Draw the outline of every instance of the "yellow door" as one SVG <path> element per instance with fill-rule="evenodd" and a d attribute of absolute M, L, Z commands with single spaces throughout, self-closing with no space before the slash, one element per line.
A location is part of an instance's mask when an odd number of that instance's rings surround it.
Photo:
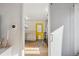
<path fill-rule="evenodd" d="M 39 38 L 40 40 L 44 39 L 44 24 L 42 23 L 36 23 L 36 37 L 37 41 Z"/>

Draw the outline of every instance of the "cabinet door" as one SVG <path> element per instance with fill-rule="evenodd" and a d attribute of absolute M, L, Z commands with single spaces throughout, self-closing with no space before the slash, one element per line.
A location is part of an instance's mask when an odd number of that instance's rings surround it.
<path fill-rule="evenodd" d="M 62 54 L 62 44 L 63 36 L 63 32 L 64 26 L 63 26 L 59 28 L 58 29 L 51 33 L 51 55 L 54 56 L 61 56 Z"/>

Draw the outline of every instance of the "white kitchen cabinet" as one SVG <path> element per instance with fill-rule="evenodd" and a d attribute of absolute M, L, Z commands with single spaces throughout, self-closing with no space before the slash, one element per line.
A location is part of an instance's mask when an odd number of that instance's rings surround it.
<path fill-rule="evenodd" d="M 11 56 L 12 54 L 11 53 L 12 47 L 8 48 L 1 48 L 0 51 L 0 56 Z"/>

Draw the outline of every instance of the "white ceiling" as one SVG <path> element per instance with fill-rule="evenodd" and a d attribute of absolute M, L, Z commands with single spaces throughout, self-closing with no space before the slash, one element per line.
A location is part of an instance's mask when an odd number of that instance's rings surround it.
<path fill-rule="evenodd" d="M 46 9 L 48 8 L 48 4 L 46 3 L 27 3 L 23 4 L 23 15 L 25 19 L 28 15 L 29 19 L 33 20 L 31 19 L 36 19 L 34 20 L 39 19 L 47 19 L 47 14 Z"/>

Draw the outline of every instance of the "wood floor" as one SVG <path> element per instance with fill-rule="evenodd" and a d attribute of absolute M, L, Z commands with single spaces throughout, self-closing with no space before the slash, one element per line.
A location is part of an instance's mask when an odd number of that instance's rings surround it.
<path fill-rule="evenodd" d="M 25 56 L 48 56 L 48 49 L 47 44 L 43 41 L 26 41 L 25 43 L 25 47 L 24 52 Z"/>

